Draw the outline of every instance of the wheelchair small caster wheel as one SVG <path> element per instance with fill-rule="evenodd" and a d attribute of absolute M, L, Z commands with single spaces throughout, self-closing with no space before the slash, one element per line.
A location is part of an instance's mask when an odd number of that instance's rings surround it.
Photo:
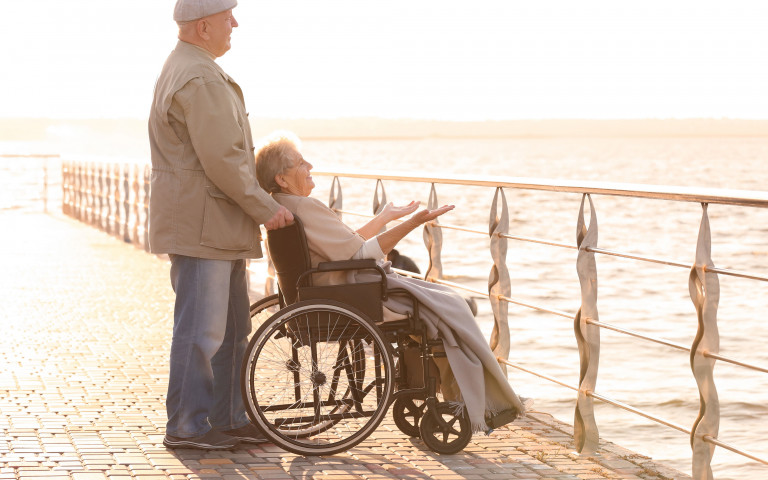
<path fill-rule="evenodd" d="M 468 444 L 472 437 L 471 425 L 464 408 L 458 409 L 447 402 L 439 402 L 436 407 L 436 413 L 428 410 L 420 421 L 419 427 L 421 438 L 432 451 L 443 454 L 453 454 L 459 452 Z M 445 422 L 445 426 L 441 426 L 435 417 L 435 413 Z"/>
<path fill-rule="evenodd" d="M 397 397 L 393 405 L 393 409 L 392 413 L 394 422 L 401 432 L 411 437 L 420 437 L 419 424 L 424 415 L 426 404 L 424 396 L 416 394 L 406 394 Z"/>

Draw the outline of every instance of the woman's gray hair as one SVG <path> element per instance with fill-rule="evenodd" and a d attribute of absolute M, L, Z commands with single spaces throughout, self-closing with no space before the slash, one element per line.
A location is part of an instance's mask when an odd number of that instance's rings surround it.
<path fill-rule="evenodd" d="M 256 155 L 256 165 L 257 179 L 261 188 L 270 193 L 277 193 L 281 192 L 281 188 L 276 181 L 275 177 L 294 165 L 294 161 L 293 154 L 299 152 L 298 139 L 295 135 L 285 132 L 281 132 L 270 135 L 263 144 Z"/>

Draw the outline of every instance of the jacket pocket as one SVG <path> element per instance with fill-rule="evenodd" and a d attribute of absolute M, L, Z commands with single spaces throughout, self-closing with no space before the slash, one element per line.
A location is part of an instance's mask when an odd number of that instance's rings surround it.
<path fill-rule="evenodd" d="M 254 248 L 254 233 L 256 226 L 254 220 L 244 213 L 240 207 L 223 193 L 214 187 L 208 185 L 204 206 L 203 221 L 200 244 L 206 246 L 219 249 L 242 251 Z"/>

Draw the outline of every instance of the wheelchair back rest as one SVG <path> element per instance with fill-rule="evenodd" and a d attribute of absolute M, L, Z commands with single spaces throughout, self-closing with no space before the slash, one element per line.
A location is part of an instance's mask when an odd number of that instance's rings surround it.
<path fill-rule="evenodd" d="M 283 228 L 267 231 L 267 243 L 269 254 L 275 269 L 280 290 L 286 305 L 294 303 L 297 299 L 297 281 L 300 275 L 311 268 L 309 252 L 302 222 L 294 214 L 294 223 Z"/>

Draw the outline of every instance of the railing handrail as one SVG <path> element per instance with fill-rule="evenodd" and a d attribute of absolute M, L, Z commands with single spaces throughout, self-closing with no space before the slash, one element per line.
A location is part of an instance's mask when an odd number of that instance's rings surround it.
<path fill-rule="evenodd" d="M 594 194 L 652 199 L 768 208 L 768 191 L 744 190 L 679 186 L 669 186 L 591 181 L 575 181 L 563 179 L 548 179 L 502 176 L 480 176 L 449 174 L 435 176 L 429 173 L 417 172 L 405 172 L 357 169 L 342 170 L 313 170 L 313 175 L 335 177 L 356 178 L 446 184 L 495 188 L 499 187 L 506 188 L 581 194 Z"/>

